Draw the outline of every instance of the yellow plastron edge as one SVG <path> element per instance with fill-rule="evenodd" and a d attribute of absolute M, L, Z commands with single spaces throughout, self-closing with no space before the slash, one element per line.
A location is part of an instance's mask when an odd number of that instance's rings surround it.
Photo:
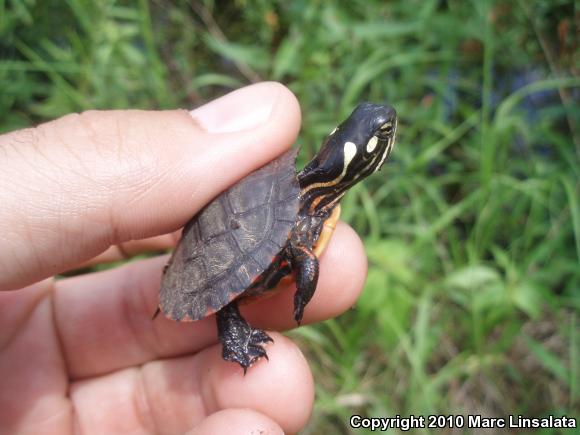
<path fill-rule="evenodd" d="M 323 224 L 323 228 L 317 241 L 314 245 L 313 251 L 318 259 L 322 253 L 325 249 L 328 244 L 331 237 L 335 229 L 340 216 L 341 210 L 340 203 L 334 209 L 330 216 Z"/>

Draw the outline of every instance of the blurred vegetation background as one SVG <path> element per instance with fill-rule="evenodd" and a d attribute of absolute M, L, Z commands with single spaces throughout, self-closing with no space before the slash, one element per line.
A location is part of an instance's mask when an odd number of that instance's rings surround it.
<path fill-rule="evenodd" d="M 343 202 L 344 217 L 363 237 L 371 265 L 365 291 L 357 306 L 340 318 L 291 332 L 311 361 L 318 390 L 314 415 L 305 433 L 349 433 L 349 415 L 387 416 L 417 414 L 478 414 L 500 417 L 518 413 L 527 416 L 580 415 L 580 145 L 579 12 L 574 0 L 490 1 L 436 0 L 378 1 L 235 0 L 231 1 L 0 0 L 0 132 L 24 127 L 71 112 L 95 108 L 191 108 L 245 84 L 262 80 L 279 80 L 295 92 L 303 108 L 302 165 L 315 152 L 321 140 L 360 100 L 387 101 L 396 107 L 400 116 L 398 144 L 386 169 L 352 191 Z M 449 428 L 436 433 L 463 432 Z"/>

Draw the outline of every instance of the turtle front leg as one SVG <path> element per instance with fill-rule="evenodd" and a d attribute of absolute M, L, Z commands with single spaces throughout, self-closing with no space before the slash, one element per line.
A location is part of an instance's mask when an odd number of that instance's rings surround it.
<path fill-rule="evenodd" d="M 222 352 L 222 356 L 224 360 L 238 363 L 243 369 L 245 374 L 249 366 L 262 357 L 268 359 L 267 353 L 262 345 L 273 341 L 264 331 L 252 328 L 241 315 L 236 302 L 231 302 L 220 310 L 216 315 L 218 331 L 218 335 L 223 347 Z"/>
<path fill-rule="evenodd" d="M 319 265 L 317 257 L 312 250 L 307 247 L 302 245 L 291 246 L 292 265 L 296 272 L 296 284 L 297 290 L 294 297 L 294 317 L 297 323 L 300 324 L 303 316 L 304 309 L 312 297 L 316 289 L 319 275 Z"/>

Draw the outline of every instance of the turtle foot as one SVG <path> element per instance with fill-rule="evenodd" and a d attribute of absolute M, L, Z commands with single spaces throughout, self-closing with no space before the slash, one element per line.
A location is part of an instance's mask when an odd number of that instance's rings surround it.
<path fill-rule="evenodd" d="M 248 329 L 244 331 L 243 336 L 237 336 L 232 340 L 223 341 L 223 347 L 222 356 L 224 360 L 238 363 L 243 369 L 245 374 L 248 368 L 259 359 L 263 357 L 268 360 L 267 352 L 262 345 L 273 341 L 264 331 L 250 328 L 248 324 Z"/>
<path fill-rule="evenodd" d="M 245 374 L 248 368 L 259 359 L 263 357 L 269 359 L 263 345 L 274 341 L 264 331 L 252 328 L 243 318 L 240 314 L 236 304 L 232 303 L 223 308 L 217 315 L 218 333 L 219 338 L 223 345 L 222 356 L 224 360 L 238 363 L 243 369 Z"/>

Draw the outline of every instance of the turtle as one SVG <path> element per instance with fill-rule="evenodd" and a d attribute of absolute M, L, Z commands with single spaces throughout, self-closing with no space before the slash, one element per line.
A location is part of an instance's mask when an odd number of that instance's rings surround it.
<path fill-rule="evenodd" d="M 358 105 L 350 115 L 327 136 L 317 154 L 300 172 L 296 172 L 297 149 L 292 149 L 250 174 L 216 197 L 185 225 L 180 240 L 162 274 L 159 304 L 155 316 L 160 312 L 168 318 L 177 321 L 196 321 L 216 313 L 218 339 L 222 344 L 222 356 L 224 360 L 238 363 L 245 371 L 259 359 L 268 357 L 264 346 L 272 340 L 264 331 L 250 326 L 240 313 L 239 305 L 273 294 L 282 279 L 293 274 L 297 289 L 294 298 L 294 320 L 300 324 L 306 306 L 315 292 L 319 274 L 318 258 L 328 241 L 340 213 L 339 201 L 349 188 L 381 168 L 394 147 L 397 125 L 397 115 L 394 107 L 366 102 Z"/>

